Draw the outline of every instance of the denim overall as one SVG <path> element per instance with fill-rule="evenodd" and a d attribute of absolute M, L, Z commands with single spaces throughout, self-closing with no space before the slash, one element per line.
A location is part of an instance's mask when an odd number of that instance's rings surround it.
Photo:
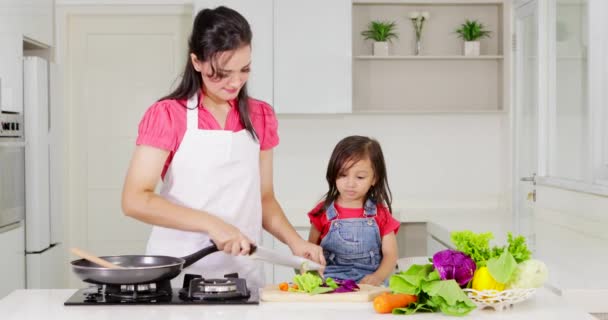
<path fill-rule="evenodd" d="M 381 240 L 379 228 L 374 218 L 377 211 L 376 205 L 372 200 L 367 200 L 364 207 L 364 216 L 360 218 L 337 219 L 338 215 L 333 202 L 326 211 L 327 220 L 331 223 L 329 231 L 320 244 L 324 251 L 324 255 L 327 263 L 324 273 L 324 277 L 331 277 L 335 279 L 351 279 L 357 282 L 367 275 L 375 272 L 378 268 L 382 259 L 381 246 Z"/>

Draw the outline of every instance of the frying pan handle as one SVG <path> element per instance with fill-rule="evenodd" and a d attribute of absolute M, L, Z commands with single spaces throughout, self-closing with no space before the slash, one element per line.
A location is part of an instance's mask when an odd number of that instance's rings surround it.
<path fill-rule="evenodd" d="M 206 256 L 219 250 L 218 248 L 213 241 L 211 241 L 211 245 L 200 250 L 194 253 L 184 257 L 181 258 L 185 260 L 183 267 L 184 268 L 185 268 L 191 265 Z"/>

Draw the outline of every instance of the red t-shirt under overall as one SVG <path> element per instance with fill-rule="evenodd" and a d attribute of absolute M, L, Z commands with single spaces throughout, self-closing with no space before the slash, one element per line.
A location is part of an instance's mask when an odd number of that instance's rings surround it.
<path fill-rule="evenodd" d="M 381 238 L 391 232 L 397 233 L 401 224 L 392 216 L 387 207 L 381 205 L 377 205 L 377 210 L 375 220 L 379 228 Z M 331 225 L 328 221 L 325 210 L 316 215 L 312 214 L 324 205 L 322 201 L 312 210 L 308 214 L 311 224 L 321 233 L 320 240 L 321 240 L 328 234 Z M 345 208 L 340 206 L 334 202 L 334 206 L 339 216 L 335 219 L 364 218 L 364 211 L 363 207 L 359 208 Z"/>

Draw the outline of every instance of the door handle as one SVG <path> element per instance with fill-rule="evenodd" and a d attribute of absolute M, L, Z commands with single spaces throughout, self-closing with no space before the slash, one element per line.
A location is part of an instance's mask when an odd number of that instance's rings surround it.
<path fill-rule="evenodd" d="M 520 181 L 525 182 L 532 182 L 535 186 L 536 184 L 536 173 L 532 173 L 532 176 L 526 177 L 522 177 L 521 176 Z"/>

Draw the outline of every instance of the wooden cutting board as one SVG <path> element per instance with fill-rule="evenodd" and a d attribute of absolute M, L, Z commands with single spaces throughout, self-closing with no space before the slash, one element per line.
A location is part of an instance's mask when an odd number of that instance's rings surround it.
<path fill-rule="evenodd" d="M 390 288 L 373 286 L 364 284 L 359 284 L 360 290 L 355 292 L 322 294 L 310 295 L 306 293 L 279 291 L 278 285 L 265 286 L 267 287 L 260 289 L 260 297 L 262 301 L 271 302 L 368 302 L 373 300 L 377 296 L 385 292 L 390 292 Z"/>

